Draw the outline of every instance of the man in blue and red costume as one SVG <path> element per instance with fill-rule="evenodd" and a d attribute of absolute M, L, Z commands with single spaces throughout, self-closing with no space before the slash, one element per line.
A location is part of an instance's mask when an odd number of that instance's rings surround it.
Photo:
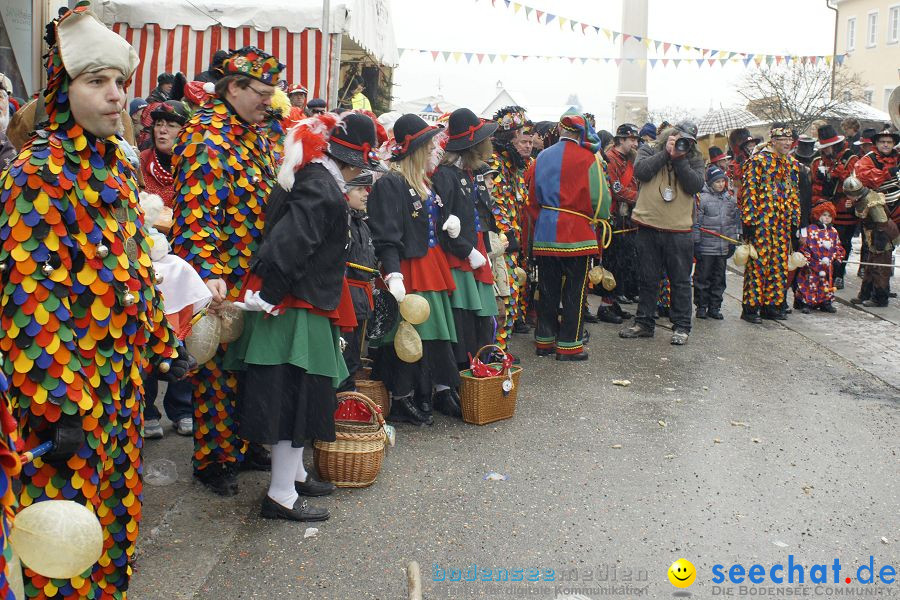
<path fill-rule="evenodd" d="M 560 141 L 543 151 L 537 159 L 529 197 L 529 212 L 535 221 L 533 247 L 539 271 L 539 297 L 537 303 L 536 353 L 540 356 L 556 353 L 556 360 L 581 361 L 588 359 L 582 340 L 582 311 L 590 259 L 598 253 L 597 224 L 609 218 L 611 199 L 605 164 L 599 154 L 600 142 L 592 127 L 578 114 L 566 114 L 559 120 Z"/>
<path fill-rule="evenodd" d="M 254 47 L 246 47 L 231 53 L 222 64 L 223 76 L 215 83 L 215 92 L 194 114 L 182 130 L 176 143 L 173 161 L 176 194 L 174 202 L 173 251 L 194 266 L 213 294 L 212 312 L 239 298 L 243 279 L 261 236 L 265 203 L 275 179 L 275 167 L 268 140 L 259 125 L 266 119 L 283 67 L 275 58 Z M 237 381 L 236 375 L 221 368 L 226 349 L 223 345 L 212 359 L 202 366 L 192 380 L 194 388 L 194 476 L 214 492 L 225 496 L 237 493 L 236 472 L 239 467 L 267 469 L 268 458 L 260 446 L 249 446 L 238 435 L 234 417 Z"/>
<path fill-rule="evenodd" d="M 57 499 L 73 500 L 94 511 L 103 528 L 103 554 L 95 565 L 73 579 L 52 579 L 25 569 L 25 593 L 28 598 L 126 598 L 141 513 L 142 377 L 155 366 L 160 373 L 185 374 L 186 358 L 177 358 L 177 339 L 167 327 L 139 211 L 136 173 L 119 144 L 124 142 L 116 135 L 125 101 L 125 88 L 139 62 L 136 53 L 126 41 L 106 28 L 82 3 L 48 26 L 47 85 L 43 97 L 48 123 L 28 141 L 0 182 L 0 274 L 1 284 L 0 349 L 5 355 L 3 369 L 10 381 L 9 400 L 24 447 L 31 448 L 52 440 L 55 450 L 22 467 L 19 506 Z"/>

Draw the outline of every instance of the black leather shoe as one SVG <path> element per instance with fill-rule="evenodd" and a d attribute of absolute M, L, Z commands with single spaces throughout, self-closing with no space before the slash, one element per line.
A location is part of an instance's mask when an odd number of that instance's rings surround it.
<path fill-rule="evenodd" d="M 800 309 L 802 314 L 810 314 L 811 312 L 810 307 L 805 305 Z"/>
<path fill-rule="evenodd" d="M 753 324 L 760 324 L 763 322 L 758 309 L 748 309 L 744 308 L 740 317 L 741 319 Z"/>
<path fill-rule="evenodd" d="M 261 517 L 269 519 L 282 519 L 296 521 L 325 521 L 330 517 L 329 510 L 322 508 L 309 506 L 306 500 L 298 500 L 295 504 L 293 508 L 287 508 L 265 495 L 260 512 Z"/>
<path fill-rule="evenodd" d="M 583 320 L 585 323 L 594 324 L 599 322 L 599 319 L 589 310 L 585 310 L 583 313 Z"/>
<path fill-rule="evenodd" d="M 624 320 L 629 319 L 633 317 L 632 313 L 628 311 L 625 311 L 617 302 L 612 305 L 612 311 L 617 315 Z"/>
<path fill-rule="evenodd" d="M 599 321 L 607 323 L 616 324 L 622 324 L 623 320 L 620 316 L 614 313 L 610 307 L 606 306 L 602 306 L 598 308 L 597 315 Z"/>
<path fill-rule="evenodd" d="M 724 317 L 719 308 L 709 308 L 707 312 L 708 317 L 718 320 L 723 320 Z"/>
<path fill-rule="evenodd" d="M 853 297 L 850 301 L 851 304 L 858 305 L 862 305 L 864 302 L 868 300 L 868 298 Z"/>
<path fill-rule="evenodd" d="M 823 312 L 832 313 L 836 313 L 837 311 L 836 306 L 835 308 L 831 302 L 824 302 L 820 307 L 820 308 Z"/>
<path fill-rule="evenodd" d="M 706 319 L 708 315 L 708 308 L 704 306 L 699 306 L 696 308 L 696 312 L 695 314 L 696 318 L 701 319 Z"/>
<path fill-rule="evenodd" d="M 438 411 L 444 414 L 452 417 L 461 418 L 462 414 L 459 396 L 456 390 L 450 388 L 436 393 L 434 396 L 434 404 Z"/>
<path fill-rule="evenodd" d="M 405 422 L 420 426 L 429 424 L 429 416 L 425 415 L 415 404 L 412 393 L 401 397 L 392 397 L 391 410 L 388 420 L 396 422 Z"/>
<path fill-rule="evenodd" d="M 307 474 L 307 478 L 305 482 L 295 482 L 295 489 L 301 496 L 316 497 L 320 497 L 330 495 L 337 489 L 334 483 L 322 481 L 314 478 L 311 474 Z"/>
<path fill-rule="evenodd" d="M 531 328 L 523 321 L 519 320 L 514 323 L 513 329 L 513 333 L 520 334 L 526 334 L 530 332 Z"/>
<path fill-rule="evenodd" d="M 214 463 L 201 470 L 194 469 L 193 473 L 193 477 L 210 491 L 218 495 L 226 497 L 235 496 L 238 492 L 238 486 L 233 474 L 224 463 Z"/>
<path fill-rule="evenodd" d="M 624 339 L 643 338 L 649 338 L 654 336 L 654 331 L 642 325 L 636 323 L 633 325 L 624 329 L 619 332 L 619 337 Z"/>
<path fill-rule="evenodd" d="M 271 455 L 269 451 L 265 449 L 262 445 L 254 443 L 250 443 L 244 456 L 244 460 L 238 464 L 239 471 L 271 471 Z"/>
<path fill-rule="evenodd" d="M 556 353 L 556 361 L 570 362 L 568 361 L 575 362 L 586 361 L 589 357 L 588 353 L 584 351 L 576 354 L 564 354 Z"/>

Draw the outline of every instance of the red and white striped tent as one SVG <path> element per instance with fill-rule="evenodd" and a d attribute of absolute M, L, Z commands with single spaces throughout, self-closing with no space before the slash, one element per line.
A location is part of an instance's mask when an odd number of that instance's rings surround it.
<path fill-rule="evenodd" d="M 133 45 L 142 59 L 128 95 L 143 98 L 156 86 L 157 75 L 164 72 L 182 72 L 190 79 L 207 68 L 215 51 L 252 45 L 272 54 L 286 65 L 285 78 L 289 84 L 301 83 L 309 89 L 309 98 L 321 97 L 331 104 L 338 85 L 341 51 L 344 45 L 357 46 L 380 63 L 389 66 L 397 65 L 398 57 L 387 0 L 351 0 L 332 2 L 327 24 L 323 27 L 322 0 L 196 0 L 192 2 L 177 0 L 107 0 L 94 8 L 104 21 Z"/>

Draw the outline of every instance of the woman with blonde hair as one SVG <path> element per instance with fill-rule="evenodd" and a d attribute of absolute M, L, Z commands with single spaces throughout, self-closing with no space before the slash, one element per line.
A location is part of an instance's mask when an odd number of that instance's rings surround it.
<path fill-rule="evenodd" d="M 441 130 L 412 113 L 399 118 L 394 126 L 395 142 L 391 149 L 391 170 L 374 184 L 368 201 L 369 221 L 376 253 L 381 262 L 386 286 L 396 300 L 401 303 L 408 292 L 425 297 L 430 307 L 429 319 L 415 327 L 422 340 L 423 354 L 419 361 L 410 364 L 399 359 L 393 345 L 395 329 L 376 342 L 382 345 L 376 368 L 392 395 L 392 419 L 420 425 L 432 424 L 432 392 L 442 396 L 459 385 L 459 376 L 451 345 L 457 341 L 450 297 L 456 286 L 441 244 L 443 240 L 456 239 L 460 234 L 460 219 L 451 213 L 449 203 L 435 192 L 429 175 L 437 165 L 441 153 L 436 136 Z"/>
<path fill-rule="evenodd" d="M 457 341 L 453 346 L 455 359 L 459 369 L 469 368 L 469 355 L 474 356 L 483 345 L 492 343 L 494 318 L 498 314 L 493 287 L 493 271 L 487 259 L 488 249 L 486 237 L 492 228 L 496 230 L 490 210 L 490 196 L 480 170 L 491 157 L 493 152 L 491 137 L 498 127 L 498 123 L 479 119 L 470 109 L 462 108 L 453 112 L 449 118 L 445 151 L 441 164 L 433 175 L 433 189 L 461 220 L 461 234 L 456 238 L 445 237 L 442 242 L 456 287 L 451 297 Z M 437 409 L 451 416 L 461 417 L 459 398 L 455 390 L 450 389 L 435 395 L 435 405 Z"/>

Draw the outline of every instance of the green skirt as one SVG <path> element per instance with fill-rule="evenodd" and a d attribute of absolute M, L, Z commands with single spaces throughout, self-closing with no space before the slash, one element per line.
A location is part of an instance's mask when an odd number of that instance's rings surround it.
<path fill-rule="evenodd" d="M 304 309 L 287 309 L 282 315 L 269 316 L 261 312 L 245 312 L 245 322 L 242 336 L 227 348 L 224 365 L 225 370 L 245 370 L 247 364 L 262 365 L 290 364 L 303 369 L 309 374 L 331 377 L 335 388 L 349 375 L 340 348 L 340 331 L 328 318 L 311 313 Z"/>
<path fill-rule="evenodd" d="M 487 284 L 476 281 L 477 288 L 481 301 L 481 309 L 478 311 L 477 316 L 482 317 L 491 317 L 498 316 L 498 312 L 497 307 L 493 284 Z"/>
<path fill-rule="evenodd" d="M 421 291 L 415 293 L 426 299 L 430 308 L 429 318 L 422 324 L 414 326 L 420 337 L 423 341 L 434 340 L 441 340 L 453 342 L 457 342 L 451 303 L 448 293 L 444 291 Z M 381 339 L 369 341 L 371 347 L 380 347 L 393 342 L 396 331 L 402 318 L 398 317 L 398 324 Z"/>
<path fill-rule="evenodd" d="M 451 273 L 455 283 L 455 289 L 450 296 L 451 308 L 472 311 L 480 311 L 482 308 L 482 300 L 477 287 L 477 283 L 472 272 L 453 268 Z"/>

